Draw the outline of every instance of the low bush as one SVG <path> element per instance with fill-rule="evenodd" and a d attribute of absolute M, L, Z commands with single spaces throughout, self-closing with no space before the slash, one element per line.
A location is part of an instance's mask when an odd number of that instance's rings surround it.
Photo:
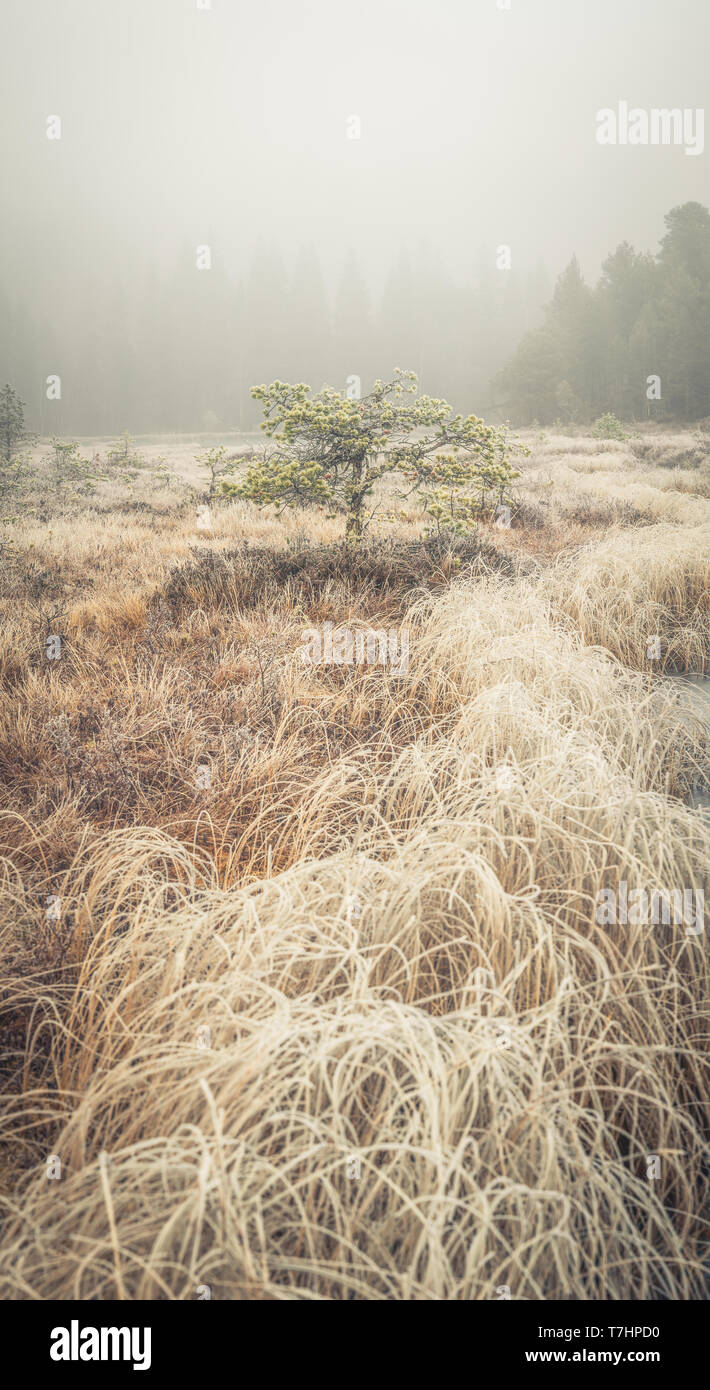
<path fill-rule="evenodd" d="M 300 540 L 296 546 L 279 549 L 244 544 L 225 552 L 194 549 L 192 559 L 174 568 L 161 593 L 173 611 L 186 605 L 215 607 L 224 602 L 247 609 L 286 597 L 288 601 L 312 602 L 334 583 L 375 594 L 384 593 L 403 597 L 422 584 L 461 575 L 496 573 L 513 578 L 519 571 L 519 562 L 477 534 L 457 535 L 443 533 L 412 541 L 368 540 L 356 547 L 344 542 L 310 545 Z"/>

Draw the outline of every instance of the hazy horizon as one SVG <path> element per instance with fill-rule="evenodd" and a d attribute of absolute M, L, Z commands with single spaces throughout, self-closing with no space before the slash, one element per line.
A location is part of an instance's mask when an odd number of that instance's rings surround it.
<path fill-rule="evenodd" d="M 234 342 L 213 306 L 241 293 L 261 256 L 266 279 L 288 278 L 292 294 L 304 256 L 311 257 L 332 307 L 347 264 L 357 261 L 369 305 L 376 310 L 404 258 L 426 270 L 453 361 L 465 337 L 474 343 L 464 382 L 445 383 L 455 398 L 486 404 L 485 376 L 492 377 L 538 313 L 556 278 L 575 253 L 588 282 L 597 280 L 603 259 L 623 240 L 655 254 L 669 209 L 690 200 L 710 203 L 706 157 L 689 157 L 681 146 L 598 145 L 597 112 L 622 102 L 647 108 L 695 110 L 703 105 L 710 18 L 703 0 L 627 0 L 621 12 L 614 0 L 547 0 L 542 4 L 500 0 L 363 1 L 356 8 L 329 0 L 267 0 L 254 7 L 209 0 L 62 0 L 28 0 L 3 15 L 3 219 L 0 228 L 0 303 L 5 321 L 0 368 L 35 404 L 47 372 L 65 370 L 86 392 L 93 361 L 111 335 L 142 363 L 141 315 L 154 320 L 153 351 L 169 356 L 176 333 L 199 337 L 171 282 L 181 275 L 189 298 L 198 247 L 208 247 L 213 271 L 227 283 L 205 310 L 225 374 L 236 374 Z M 270 344 L 267 314 L 263 325 L 265 374 L 277 376 L 283 326 L 274 322 Z M 300 306 L 304 353 L 310 358 L 318 320 Z M 175 303 L 175 323 L 149 304 L 155 284 Z M 134 384 L 112 415 L 132 420 L 136 393 L 150 388 Z M 497 264 L 498 247 L 510 247 L 509 289 Z M 488 297 L 462 308 L 462 296 L 489 285 Z M 66 391 L 62 416 L 74 429 L 86 410 L 72 416 Z M 341 365 L 325 353 L 329 380 L 338 379 Z M 51 117 L 60 118 L 59 138 L 48 138 Z M 493 341 L 487 327 L 492 316 L 501 322 Z M 241 320 L 235 336 L 254 336 Z M 114 379 L 134 368 L 110 366 Z M 299 313 L 297 294 L 285 317 Z"/>

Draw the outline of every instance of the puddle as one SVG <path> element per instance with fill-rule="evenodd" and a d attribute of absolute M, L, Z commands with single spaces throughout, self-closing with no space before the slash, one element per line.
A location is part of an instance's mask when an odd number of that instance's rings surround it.
<path fill-rule="evenodd" d="M 696 675 L 682 676 L 672 675 L 667 678 L 683 693 L 684 701 L 688 701 L 688 710 L 706 722 L 710 739 L 710 675 Z M 689 802 L 693 807 L 710 809 L 710 766 L 707 766 L 704 784 L 696 784 Z"/>

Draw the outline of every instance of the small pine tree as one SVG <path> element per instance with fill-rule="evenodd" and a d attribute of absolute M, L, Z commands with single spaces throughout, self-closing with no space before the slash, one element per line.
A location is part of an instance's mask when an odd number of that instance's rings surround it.
<path fill-rule="evenodd" d="M 107 476 L 98 470 L 95 460 L 90 461 L 81 455 L 77 442 L 61 440 L 55 437 L 51 442 L 52 452 L 42 460 L 47 466 L 55 494 L 59 497 L 65 497 L 75 492 L 87 496 L 93 492 L 96 481 Z"/>
<path fill-rule="evenodd" d="M 595 438 L 602 440 L 613 440 L 624 441 L 629 437 L 623 426 L 622 422 L 612 413 L 606 413 L 598 418 L 593 424 L 592 433 Z"/>
<path fill-rule="evenodd" d="M 7 383 L 0 392 L 0 444 L 5 460 L 9 461 L 13 456 L 18 446 L 23 442 L 31 442 L 34 436 L 25 430 L 24 417 L 24 404 L 15 390 Z"/>
<path fill-rule="evenodd" d="M 107 455 L 108 463 L 120 471 L 135 470 L 141 467 L 143 462 L 141 455 L 136 451 L 135 442 L 129 433 L 124 431 L 117 442 L 109 450 Z"/>
<path fill-rule="evenodd" d="M 262 428 L 274 442 L 274 448 L 253 460 L 241 482 L 222 480 L 222 491 L 265 505 L 293 508 L 323 505 L 330 515 L 344 515 L 346 539 L 359 542 L 374 512 L 373 493 L 378 482 L 388 475 L 403 496 L 416 492 L 423 496 L 429 515 L 440 523 L 447 514 L 453 530 L 470 523 L 485 512 L 491 491 L 500 497 L 508 482 L 518 475 L 511 464 L 511 452 L 530 452 L 510 441 L 505 430 L 485 424 L 478 416 L 453 416 L 447 401 L 417 394 L 417 375 L 397 369 L 390 382 L 377 381 L 369 394 L 360 399 L 345 398 L 330 386 L 311 396 L 308 385 L 279 382 L 253 388 L 252 396 L 262 402 L 265 418 Z M 452 508 L 453 495 L 461 500 Z"/>
<path fill-rule="evenodd" d="M 213 501 L 227 490 L 222 488 L 222 483 L 225 479 L 227 474 L 233 472 L 236 466 L 236 460 L 229 460 L 225 446 L 215 447 L 195 456 L 195 462 L 202 468 L 207 469 L 208 479 L 204 494 L 208 503 Z"/>

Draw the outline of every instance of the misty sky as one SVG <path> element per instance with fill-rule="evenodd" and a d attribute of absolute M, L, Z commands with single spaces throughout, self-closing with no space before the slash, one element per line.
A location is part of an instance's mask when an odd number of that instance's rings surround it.
<path fill-rule="evenodd" d="M 709 0 L 513 0 L 507 13 L 493 0 L 212 0 L 212 10 L 198 10 L 196 0 L 23 0 L 2 7 L 1 64 L 3 218 L 0 227 L 3 282 L 19 294 L 51 288 L 53 277 L 130 275 L 138 263 L 170 268 L 184 248 L 208 242 L 236 274 L 259 240 L 267 238 L 291 258 L 302 243 L 314 244 L 331 279 L 352 246 L 376 288 L 401 247 L 426 243 L 455 277 L 470 277 L 500 242 L 511 244 L 515 266 L 532 266 L 540 256 L 555 276 L 575 250 L 589 279 L 597 278 L 601 258 L 622 239 L 655 251 L 668 207 L 690 199 L 710 203 L 709 154 L 693 159 L 680 148 L 601 148 L 595 140 L 597 110 L 623 99 L 640 106 L 702 107 L 706 93 L 710 22 Z M 62 140 L 46 139 L 46 117 L 56 112 L 62 119 Z M 353 113 L 361 119 L 361 139 L 346 139 L 346 121 Z"/>

